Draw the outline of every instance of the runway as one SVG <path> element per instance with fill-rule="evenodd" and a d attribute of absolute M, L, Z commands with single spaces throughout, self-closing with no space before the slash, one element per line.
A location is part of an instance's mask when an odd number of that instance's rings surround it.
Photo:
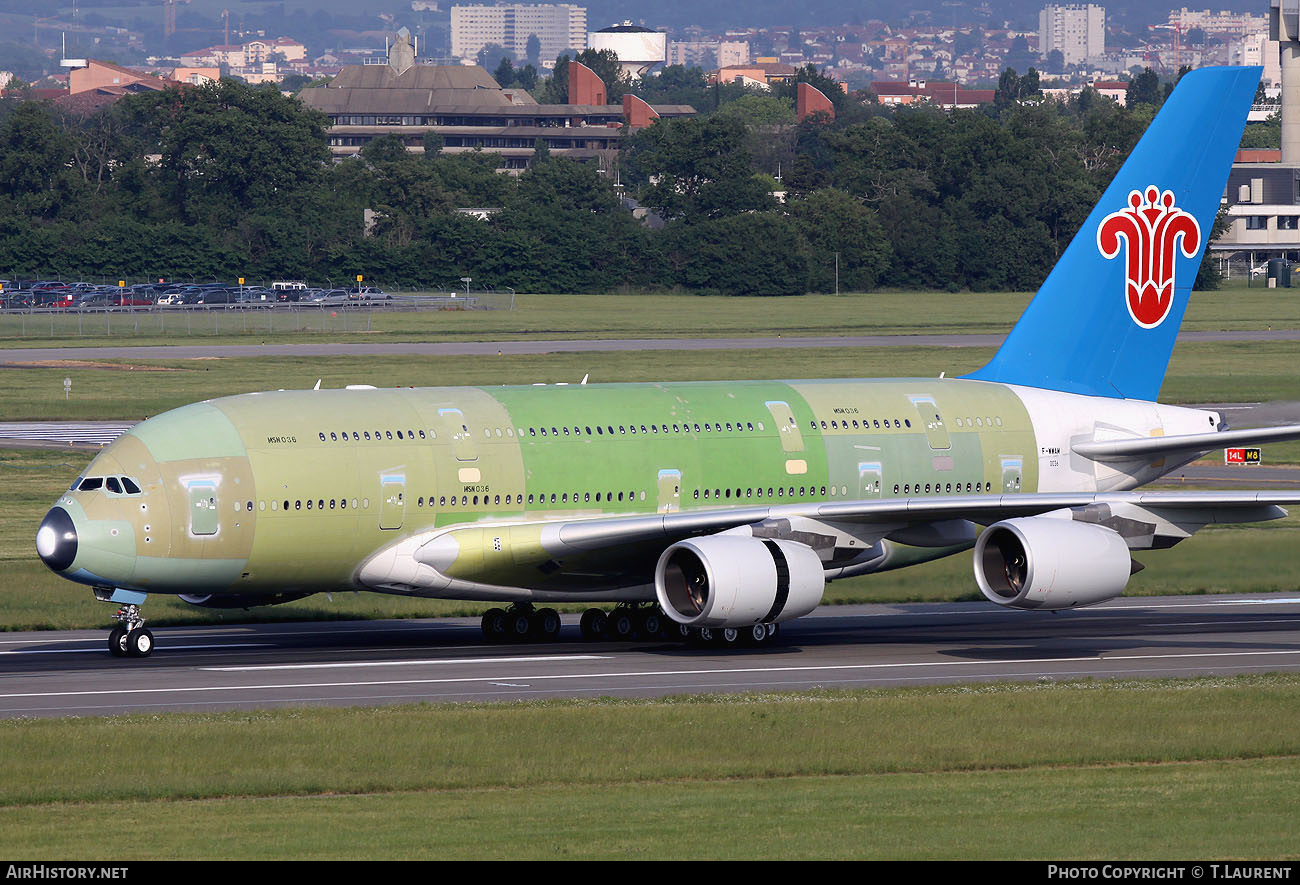
<path fill-rule="evenodd" d="M 744 350 L 792 348 L 929 347 L 999 347 L 1006 336 L 999 334 L 957 334 L 895 335 L 608 339 L 533 339 L 525 337 L 498 341 L 404 342 L 329 342 L 278 344 L 45 347 L 0 349 L 0 367 L 66 360 L 180 360 L 184 359 L 411 355 L 430 356 L 524 355 L 585 352 Z M 1286 341 L 1300 340 L 1300 329 L 1223 331 L 1185 331 L 1178 334 L 1180 343 Z"/>
<path fill-rule="evenodd" d="M 323 622 L 156 629 L 157 651 L 147 660 L 113 659 L 106 650 L 107 630 L 0 635 L 0 717 L 104 715 L 128 712 L 213 711 L 314 705 L 359 706 L 420 702 L 513 701 L 547 698 L 630 697 L 1003 681 L 1176 677 L 1300 671 L 1300 598 L 1260 596 L 1123 598 L 1089 609 L 1053 614 L 1010 611 L 984 603 L 880 605 L 825 608 L 783 626 L 775 646 L 761 651 L 688 647 L 675 642 L 585 643 L 579 639 L 575 616 L 567 616 L 559 643 L 488 646 L 473 620 Z"/>

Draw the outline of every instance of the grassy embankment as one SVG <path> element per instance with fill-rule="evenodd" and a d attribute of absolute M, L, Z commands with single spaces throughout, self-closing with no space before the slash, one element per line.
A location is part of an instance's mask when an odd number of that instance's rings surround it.
<path fill-rule="evenodd" d="M 1013 685 L 656 700 L 429 706 L 0 722 L 0 854 L 15 860 L 193 858 L 655 858 L 778 859 L 813 858 L 1267 858 L 1296 858 L 1300 795 L 1300 739 L 1294 726 L 1300 678 L 1292 675 L 1150 682 Z"/>

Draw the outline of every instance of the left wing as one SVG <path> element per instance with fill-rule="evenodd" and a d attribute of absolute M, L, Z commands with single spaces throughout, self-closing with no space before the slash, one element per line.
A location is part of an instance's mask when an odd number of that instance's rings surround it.
<path fill-rule="evenodd" d="M 1071 447 L 1075 453 L 1095 461 L 1108 462 L 1156 459 L 1166 457 L 1177 459 L 1187 458 L 1228 446 L 1257 444 L 1300 439 L 1300 424 L 1265 428 L 1254 428 L 1173 436 L 1077 443 Z"/>
<path fill-rule="evenodd" d="M 596 593 L 652 583 L 657 563 L 667 548 L 687 539 L 726 534 L 793 542 L 815 550 L 830 578 L 875 571 L 888 541 L 915 547 L 963 549 L 972 545 L 983 527 L 1011 519 L 1049 516 L 1104 526 L 1118 533 L 1130 550 L 1169 547 L 1208 524 L 1265 521 L 1287 515 L 1282 505 L 1300 504 L 1300 491 L 1133 491 L 1127 492 L 953 496 L 805 503 L 708 509 L 635 516 L 577 516 L 566 520 L 469 524 L 435 529 L 409 536 L 372 557 L 362 566 L 357 579 L 373 589 L 470 591 L 485 598 L 502 598 L 485 591 L 519 587 L 552 592 Z"/>

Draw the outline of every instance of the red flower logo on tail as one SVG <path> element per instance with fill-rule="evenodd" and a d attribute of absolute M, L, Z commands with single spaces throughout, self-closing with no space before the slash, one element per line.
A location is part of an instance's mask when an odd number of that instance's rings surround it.
<path fill-rule="evenodd" d="M 1128 200 L 1130 208 L 1115 212 L 1103 219 L 1097 230 L 1097 246 L 1104 258 L 1113 259 L 1119 254 L 1122 238 L 1127 245 L 1126 298 L 1128 310 L 1135 323 L 1144 328 L 1154 328 L 1164 321 L 1173 303 L 1176 247 L 1184 257 L 1192 258 L 1200 246 L 1200 228 L 1194 216 L 1175 207 L 1173 193 L 1166 189 L 1162 194 L 1156 185 L 1148 185 L 1144 196 L 1137 190 L 1130 192 Z"/>

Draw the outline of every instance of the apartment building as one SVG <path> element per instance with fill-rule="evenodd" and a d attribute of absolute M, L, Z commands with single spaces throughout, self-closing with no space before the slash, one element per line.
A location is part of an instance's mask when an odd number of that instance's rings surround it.
<path fill-rule="evenodd" d="M 567 4 L 548 4 L 536 5 L 509 4 L 505 5 L 471 5 L 451 7 L 451 53 L 453 57 L 472 61 L 484 47 L 490 44 L 497 44 L 510 51 L 517 61 L 527 58 L 527 46 L 530 36 L 536 36 L 540 44 L 539 61 L 549 67 L 559 55 L 568 50 L 580 51 L 587 48 L 587 11 L 585 7 Z"/>

